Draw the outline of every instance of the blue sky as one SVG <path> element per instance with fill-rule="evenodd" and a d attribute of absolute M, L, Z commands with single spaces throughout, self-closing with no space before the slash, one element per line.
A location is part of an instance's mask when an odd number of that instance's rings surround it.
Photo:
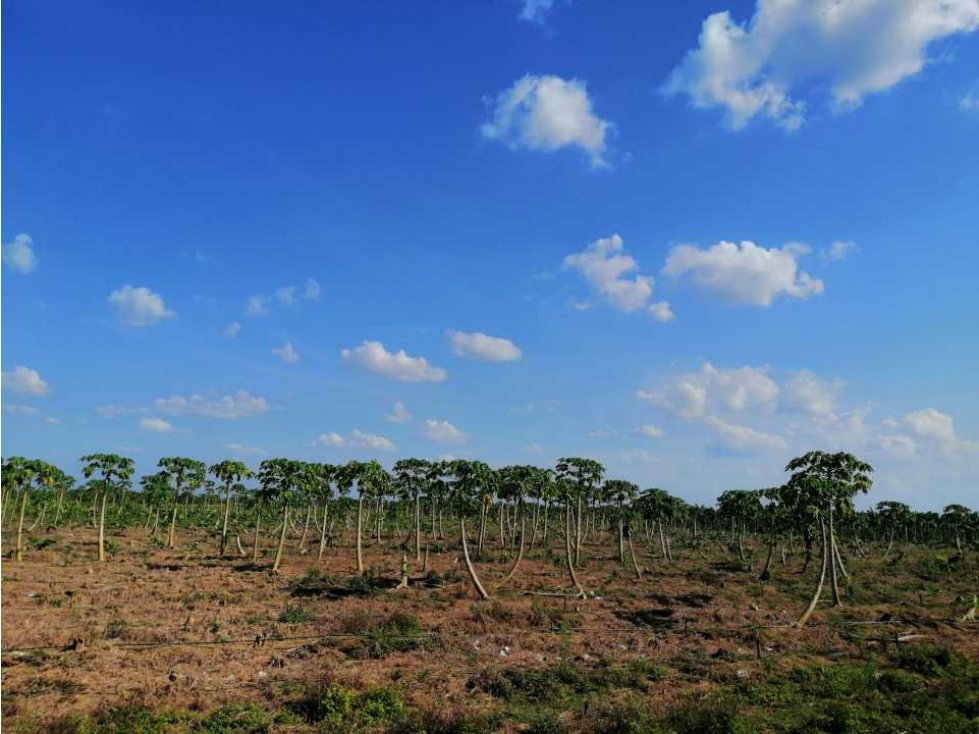
<path fill-rule="evenodd" d="M 957 501 L 975 504 L 979 449 L 979 348 L 975 278 L 979 224 L 979 1 L 620 3 L 500 0 L 475 3 L 217 4 L 202 14 L 199 4 L 8 2 L 3 6 L 3 453 L 39 456 L 75 470 L 79 455 L 95 450 L 127 451 L 145 471 L 162 455 L 187 454 L 208 460 L 283 455 L 332 462 L 369 456 L 479 457 L 493 463 L 549 463 L 563 455 L 592 455 L 616 474 L 702 502 L 727 489 L 778 484 L 786 459 L 811 448 L 848 449 L 877 466 L 876 494 L 930 508 Z"/>

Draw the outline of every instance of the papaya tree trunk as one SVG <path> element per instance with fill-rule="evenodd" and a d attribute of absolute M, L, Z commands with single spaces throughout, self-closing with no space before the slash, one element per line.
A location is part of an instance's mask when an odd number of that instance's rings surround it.
<path fill-rule="evenodd" d="M 578 592 L 578 597 L 583 598 L 587 598 L 587 593 L 581 584 L 575 572 L 574 564 L 572 554 L 572 537 L 573 531 L 572 520 L 573 506 L 570 497 L 566 504 L 566 525 L 565 542 L 566 558 L 569 574 L 574 585 Z"/>
<path fill-rule="evenodd" d="M 824 521 L 820 518 L 820 525 L 822 533 L 823 545 L 821 573 L 814 593 L 809 605 L 798 621 L 797 626 L 801 628 L 805 625 L 816 608 L 824 586 L 829 558 L 829 545 Z"/>
<path fill-rule="evenodd" d="M 24 548 L 23 541 L 23 530 L 26 507 L 27 493 L 26 489 L 22 491 L 16 544 L 15 555 L 15 561 L 22 561 Z"/>
<path fill-rule="evenodd" d="M 356 551 L 357 559 L 357 568 L 358 574 L 363 575 L 365 571 L 364 567 L 362 547 L 362 532 L 363 510 L 363 495 L 361 492 L 358 497 L 357 520 Z"/>
<path fill-rule="evenodd" d="M 464 515 L 460 515 L 460 530 L 461 540 L 465 564 L 471 580 L 480 598 L 487 601 L 491 598 L 482 585 L 479 579 L 470 557 L 468 549 L 465 526 L 465 519 Z"/>
<path fill-rule="evenodd" d="M 102 498 L 99 524 L 98 543 L 98 560 L 100 563 L 105 561 L 105 547 L 104 540 L 105 518 L 107 494 L 103 493 Z"/>
<path fill-rule="evenodd" d="M 282 527 L 274 556 L 273 563 L 271 569 L 272 573 L 278 573 L 281 564 L 287 531 L 289 518 L 289 505 L 285 504 L 283 511 Z"/>

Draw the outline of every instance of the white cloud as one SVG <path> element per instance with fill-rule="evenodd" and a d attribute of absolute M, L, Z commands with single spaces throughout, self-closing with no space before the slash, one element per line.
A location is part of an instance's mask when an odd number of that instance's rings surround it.
<path fill-rule="evenodd" d="M 399 424 L 403 424 L 407 422 L 411 419 L 411 415 L 407 410 L 404 403 L 401 401 L 396 401 L 393 408 L 392 412 L 385 417 L 390 422 Z"/>
<path fill-rule="evenodd" d="M 650 304 L 647 310 L 654 319 L 663 322 L 668 322 L 674 320 L 675 314 L 667 301 L 661 301 Z"/>
<path fill-rule="evenodd" d="M 296 286 L 286 286 L 278 288 L 275 292 L 275 297 L 279 304 L 283 306 L 292 306 L 295 301 L 295 297 L 298 287 Z"/>
<path fill-rule="evenodd" d="M 18 234 L 11 243 L 2 246 L 2 263 L 14 271 L 24 274 L 30 273 L 37 268 L 38 260 L 32 248 L 32 238 L 26 234 Z"/>
<path fill-rule="evenodd" d="M 139 420 L 138 425 L 139 429 L 148 432 L 165 433 L 169 433 L 173 431 L 173 426 L 167 421 L 157 417 L 146 417 Z"/>
<path fill-rule="evenodd" d="M 460 331 L 450 330 L 448 332 L 453 353 L 461 356 L 485 361 L 496 362 L 519 360 L 522 355 L 521 351 L 511 340 L 491 336 L 478 332 L 469 333 Z"/>
<path fill-rule="evenodd" d="M 524 404 L 510 409 L 511 413 L 522 415 L 528 415 L 533 413 L 542 412 L 550 413 L 562 407 L 563 403 L 559 400 L 553 399 L 544 399 L 531 401 Z"/>
<path fill-rule="evenodd" d="M 447 378 L 447 373 L 444 369 L 433 367 L 424 357 L 409 357 L 403 349 L 393 353 L 387 351 L 380 341 L 365 341 L 358 348 L 341 350 L 341 355 L 344 361 L 359 365 L 371 372 L 401 381 L 412 382 L 426 381 L 431 382 L 441 382 Z"/>
<path fill-rule="evenodd" d="M 847 259 L 850 255 L 858 250 L 856 243 L 852 241 L 837 240 L 829 244 L 831 245 L 822 252 L 824 259 L 831 261 L 839 261 Z"/>
<path fill-rule="evenodd" d="M 794 373 L 785 383 L 785 401 L 788 406 L 813 414 L 828 415 L 834 413 L 836 400 L 846 383 L 839 379 L 828 381 L 807 370 L 802 370 Z"/>
<path fill-rule="evenodd" d="M 342 447 L 367 448 L 367 449 L 388 451 L 396 448 L 395 444 L 390 440 L 380 435 L 365 432 L 355 428 L 348 439 L 335 432 L 320 434 L 313 442 L 314 446 L 330 448 Z"/>
<path fill-rule="evenodd" d="M 45 418 L 45 422 L 49 424 L 55 425 L 60 424 L 60 419 L 56 417 L 50 416 L 49 416 Z"/>
<path fill-rule="evenodd" d="M 287 342 L 281 347 L 273 348 L 271 351 L 272 354 L 278 356 L 284 363 L 294 363 L 300 361 L 300 355 L 292 346 L 291 342 Z"/>
<path fill-rule="evenodd" d="M 267 316 L 270 312 L 268 306 L 268 297 L 257 295 L 253 295 L 247 300 L 245 310 L 245 315 L 252 317 L 262 317 Z"/>
<path fill-rule="evenodd" d="M 904 417 L 902 423 L 916 436 L 923 441 L 939 447 L 946 453 L 961 451 L 979 451 L 979 442 L 965 440 L 957 435 L 954 423 L 954 418 L 933 408 L 927 408 L 908 413 Z"/>
<path fill-rule="evenodd" d="M 621 457 L 622 464 L 631 465 L 651 466 L 661 462 L 655 456 L 646 450 L 642 449 L 633 449 L 622 452 Z"/>
<path fill-rule="evenodd" d="M 237 442 L 233 442 L 225 445 L 225 449 L 237 455 L 244 456 L 263 456 L 268 453 L 261 447 L 242 444 Z"/>
<path fill-rule="evenodd" d="M 525 447 L 526 451 L 530 453 L 539 454 L 543 452 L 543 447 L 540 443 L 532 442 Z"/>
<path fill-rule="evenodd" d="M 704 420 L 705 424 L 716 432 L 719 442 L 723 447 L 737 451 L 766 450 L 786 448 L 786 441 L 780 436 L 761 432 L 746 426 L 730 423 L 710 414 Z"/>
<path fill-rule="evenodd" d="M 304 285 L 303 296 L 305 300 L 319 300 L 321 293 L 321 288 L 317 281 L 312 278 L 307 278 Z"/>
<path fill-rule="evenodd" d="M 314 441 L 314 445 L 322 447 L 337 447 L 345 445 L 346 441 L 340 434 L 333 432 L 327 434 L 325 433 L 319 435 Z"/>
<path fill-rule="evenodd" d="M 555 0 L 522 0 L 522 9 L 519 15 L 519 19 L 540 24 L 544 23 L 546 16 L 553 7 Z"/>
<path fill-rule="evenodd" d="M 769 306 L 775 298 L 781 295 L 802 299 L 821 293 L 824 289 L 824 283 L 798 268 L 798 259 L 807 249 L 793 242 L 780 249 L 767 249 L 749 241 L 738 243 L 722 241 L 704 251 L 693 245 L 681 245 L 673 248 L 667 258 L 663 273 L 678 278 L 689 274 L 696 285 L 732 303 L 756 306 Z"/>
<path fill-rule="evenodd" d="M 50 386 L 43 380 L 38 371 L 22 366 L 17 366 L 12 370 L 3 370 L 0 374 L 2 389 L 11 391 L 17 394 L 34 397 L 39 397 L 49 394 Z"/>
<path fill-rule="evenodd" d="M 250 395 L 246 390 L 239 390 L 232 394 L 223 396 L 215 400 L 211 400 L 199 394 L 194 394 L 189 397 L 175 396 L 157 399 L 154 404 L 156 410 L 173 415 L 193 415 L 221 419 L 238 419 L 260 414 L 272 409 L 266 398 Z"/>
<path fill-rule="evenodd" d="M 594 439 L 608 439 L 617 437 L 618 432 L 614 430 L 601 429 L 597 429 L 588 432 L 586 437 Z"/>
<path fill-rule="evenodd" d="M 779 386 L 766 373 L 768 369 L 746 366 L 735 369 L 718 369 L 707 361 L 699 372 L 681 374 L 673 377 L 657 390 L 640 390 L 636 395 L 641 399 L 679 416 L 689 418 L 700 417 L 718 410 L 738 412 L 755 408 L 759 408 L 771 411 L 776 407 L 779 395 Z"/>
<path fill-rule="evenodd" d="M 36 407 L 27 405 L 17 405 L 6 403 L 2 407 L 2 411 L 7 413 L 29 415 L 37 414 L 39 412 Z"/>
<path fill-rule="evenodd" d="M 613 125 L 595 116 L 584 82 L 576 80 L 565 80 L 556 76 L 526 75 L 514 83 L 512 87 L 497 96 L 492 119 L 481 126 L 480 131 L 484 138 L 503 142 L 513 149 L 521 148 L 540 151 L 553 151 L 566 146 L 576 146 L 588 153 L 593 167 L 605 166 L 606 136 Z"/>
<path fill-rule="evenodd" d="M 654 280 L 651 276 L 641 275 L 636 259 L 625 253 L 623 239 L 617 233 L 609 237 L 599 239 L 589 244 L 584 251 L 566 256 L 563 261 L 563 268 L 577 270 L 593 288 L 597 295 L 618 310 L 629 313 L 644 309 L 657 320 L 668 321 L 675 317 L 667 302 L 648 303 L 654 291 Z"/>
<path fill-rule="evenodd" d="M 446 420 L 438 420 L 430 419 L 425 421 L 425 427 L 423 435 L 427 438 L 434 441 L 461 444 L 467 443 L 469 439 L 469 435 L 459 429 Z"/>
<path fill-rule="evenodd" d="M 911 437 L 901 434 L 893 434 L 891 435 L 882 435 L 879 439 L 880 446 L 888 453 L 898 458 L 904 459 L 908 459 L 915 455 L 917 451 L 917 444 Z"/>
<path fill-rule="evenodd" d="M 125 285 L 110 294 L 107 300 L 115 310 L 118 317 L 124 324 L 136 327 L 148 326 L 173 317 L 175 312 L 166 308 L 163 298 L 145 287 L 136 287 Z"/>
<path fill-rule="evenodd" d="M 241 324 L 237 321 L 229 324 L 222 332 L 222 336 L 227 339 L 232 339 L 236 337 L 240 332 L 242 328 Z"/>
<path fill-rule="evenodd" d="M 656 439 L 661 438 L 664 434 L 663 430 L 656 426 L 652 425 L 645 425 L 635 428 L 632 432 L 633 434 L 644 437 Z"/>
<path fill-rule="evenodd" d="M 965 93 L 960 99 L 960 106 L 963 110 L 970 111 L 975 111 L 979 110 L 979 84 L 975 88 Z"/>
<path fill-rule="evenodd" d="M 793 95 L 803 89 L 829 89 L 836 110 L 857 107 L 866 95 L 887 90 L 905 78 L 919 73 L 927 62 L 927 50 L 932 43 L 956 33 L 969 33 L 979 28 L 979 4 L 974 0 L 757 0 L 753 17 L 745 25 L 734 20 L 728 11 L 716 12 L 705 19 L 698 44 L 673 71 L 663 88 L 667 94 L 686 94 L 696 108 L 724 108 L 732 128 L 740 128 L 758 114 L 787 129 L 796 129 L 804 122 L 806 103 Z"/>

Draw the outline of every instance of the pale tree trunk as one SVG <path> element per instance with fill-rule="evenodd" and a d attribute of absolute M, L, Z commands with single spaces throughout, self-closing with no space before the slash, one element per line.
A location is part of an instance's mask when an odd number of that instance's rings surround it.
<path fill-rule="evenodd" d="M 259 553 L 260 523 L 261 517 L 261 505 L 259 504 L 256 509 L 256 517 L 254 533 L 253 550 L 253 564 L 257 564 Z"/>
<path fill-rule="evenodd" d="M 622 506 L 619 502 L 618 523 L 618 548 L 620 564 L 625 565 L 625 550 L 624 527 L 622 512 Z"/>
<path fill-rule="evenodd" d="M 579 568 L 580 565 L 580 558 L 582 542 L 582 510 L 583 500 L 580 493 L 578 497 L 577 510 L 576 535 L 574 565 Z"/>
<path fill-rule="evenodd" d="M 172 512 L 167 547 L 172 549 L 175 545 L 175 530 L 178 508 L 178 504 L 175 500 Z"/>
<path fill-rule="evenodd" d="M 570 497 L 566 504 L 566 523 L 565 544 L 567 567 L 572 581 L 578 592 L 579 598 L 587 598 L 587 593 L 581 584 L 575 572 L 574 564 L 572 554 L 572 537 L 573 531 L 572 520 L 573 506 Z"/>
<path fill-rule="evenodd" d="M 517 569 L 523 557 L 525 541 L 524 522 L 523 518 L 521 518 L 520 525 L 520 540 L 518 554 L 507 575 L 497 584 L 497 588 L 500 588 L 510 581 Z"/>
<path fill-rule="evenodd" d="M 105 548 L 104 539 L 105 519 L 106 503 L 107 497 L 106 493 L 103 493 L 102 498 L 99 524 L 98 545 L 98 560 L 100 563 L 105 561 Z"/>
<path fill-rule="evenodd" d="M 228 534 L 228 528 L 231 505 L 231 485 L 229 484 L 226 489 L 225 504 L 222 529 L 220 551 L 220 556 L 224 557 Z"/>
<path fill-rule="evenodd" d="M 421 530 L 421 510 L 420 493 L 416 492 L 415 497 L 414 517 L 415 523 L 415 539 L 416 561 L 417 562 L 421 560 L 421 540 L 420 536 Z"/>
<path fill-rule="evenodd" d="M 327 532 L 328 528 L 327 524 L 328 510 L 328 503 L 324 501 L 321 532 L 318 555 L 318 560 L 322 560 L 325 552 L 327 537 Z"/>
<path fill-rule="evenodd" d="M 303 552 L 308 534 L 310 518 L 312 511 L 312 505 L 311 503 L 307 505 L 307 510 L 302 533 L 298 546 L 299 553 Z"/>
<path fill-rule="evenodd" d="M 823 545 L 821 573 L 813 596 L 808 607 L 796 624 L 800 628 L 805 625 L 816 608 L 824 586 L 829 558 L 829 546 L 826 529 L 824 521 L 820 518 L 820 523 L 822 534 Z"/>
<path fill-rule="evenodd" d="M 362 547 L 362 530 L 363 508 L 363 496 L 361 493 L 358 498 L 357 523 L 356 548 L 357 560 L 357 570 L 360 575 L 364 575 L 364 567 Z"/>
<path fill-rule="evenodd" d="M 286 504 L 283 511 L 282 526 L 271 569 L 272 573 L 278 573 L 281 564 L 285 542 L 287 529 L 289 524 L 289 506 Z"/>
<path fill-rule="evenodd" d="M 465 518 L 463 514 L 460 514 L 460 530 L 461 540 L 465 563 L 467 571 L 476 590 L 481 599 L 488 600 L 491 598 L 482 585 L 477 575 L 469 554 L 465 528 Z"/>
<path fill-rule="evenodd" d="M 627 539 L 631 558 L 634 571 L 635 571 L 637 580 L 642 581 L 643 577 L 638 564 L 630 532 Z"/>
<path fill-rule="evenodd" d="M 21 502 L 16 543 L 15 554 L 15 561 L 22 561 L 24 548 L 23 541 L 23 530 L 26 507 L 27 495 L 27 490 L 22 490 Z"/>

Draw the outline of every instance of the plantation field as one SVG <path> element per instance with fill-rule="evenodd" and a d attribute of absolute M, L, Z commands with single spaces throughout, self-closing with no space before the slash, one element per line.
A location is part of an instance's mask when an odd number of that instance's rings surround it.
<path fill-rule="evenodd" d="M 275 538 L 264 538 L 258 563 L 234 553 L 219 558 L 213 531 L 181 529 L 171 550 L 137 526 L 107 533 L 108 562 L 97 563 L 97 530 L 80 525 L 28 532 L 23 561 L 3 563 L 3 722 L 5 731 L 112 732 L 522 731 L 745 732 L 979 732 L 979 626 L 964 619 L 979 584 L 979 554 L 899 544 L 882 562 L 883 545 L 846 557 L 851 578 L 838 608 L 825 595 L 806 628 L 793 626 L 812 595 L 818 562 L 803 574 L 801 549 L 774 563 L 767 583 L 758 580 L 766 549 L 763 538 L 748 538 L 748 565 L 714 536 L 681 535 L 672 541 L 673 564 L 662 558 L 658 545 L 636 538 L 635 549 L 642 580 L 616 554 L 614 529 L 586 538 L 577 577 L 594 597 L 575 599 L 557 534 L 547 548 L 528 551 L 506 587 L 495 588 L 512 564 L 491 540 L 476 567 L 493 600 L 478 601 L 465 570 L 455 533 L 430 545 L 426 570 L 414 561 L 412 547 L 393 538 L 365 542 L 366 574 L 359 577 L 351 532 L 344 532 L 319 562 L 313 540 L 299 553 L 299 537 L 289 534 L 279 574 L 268 573 Z M 402 552 L 409 556 L 409 587 L 398 589 Z"/>

